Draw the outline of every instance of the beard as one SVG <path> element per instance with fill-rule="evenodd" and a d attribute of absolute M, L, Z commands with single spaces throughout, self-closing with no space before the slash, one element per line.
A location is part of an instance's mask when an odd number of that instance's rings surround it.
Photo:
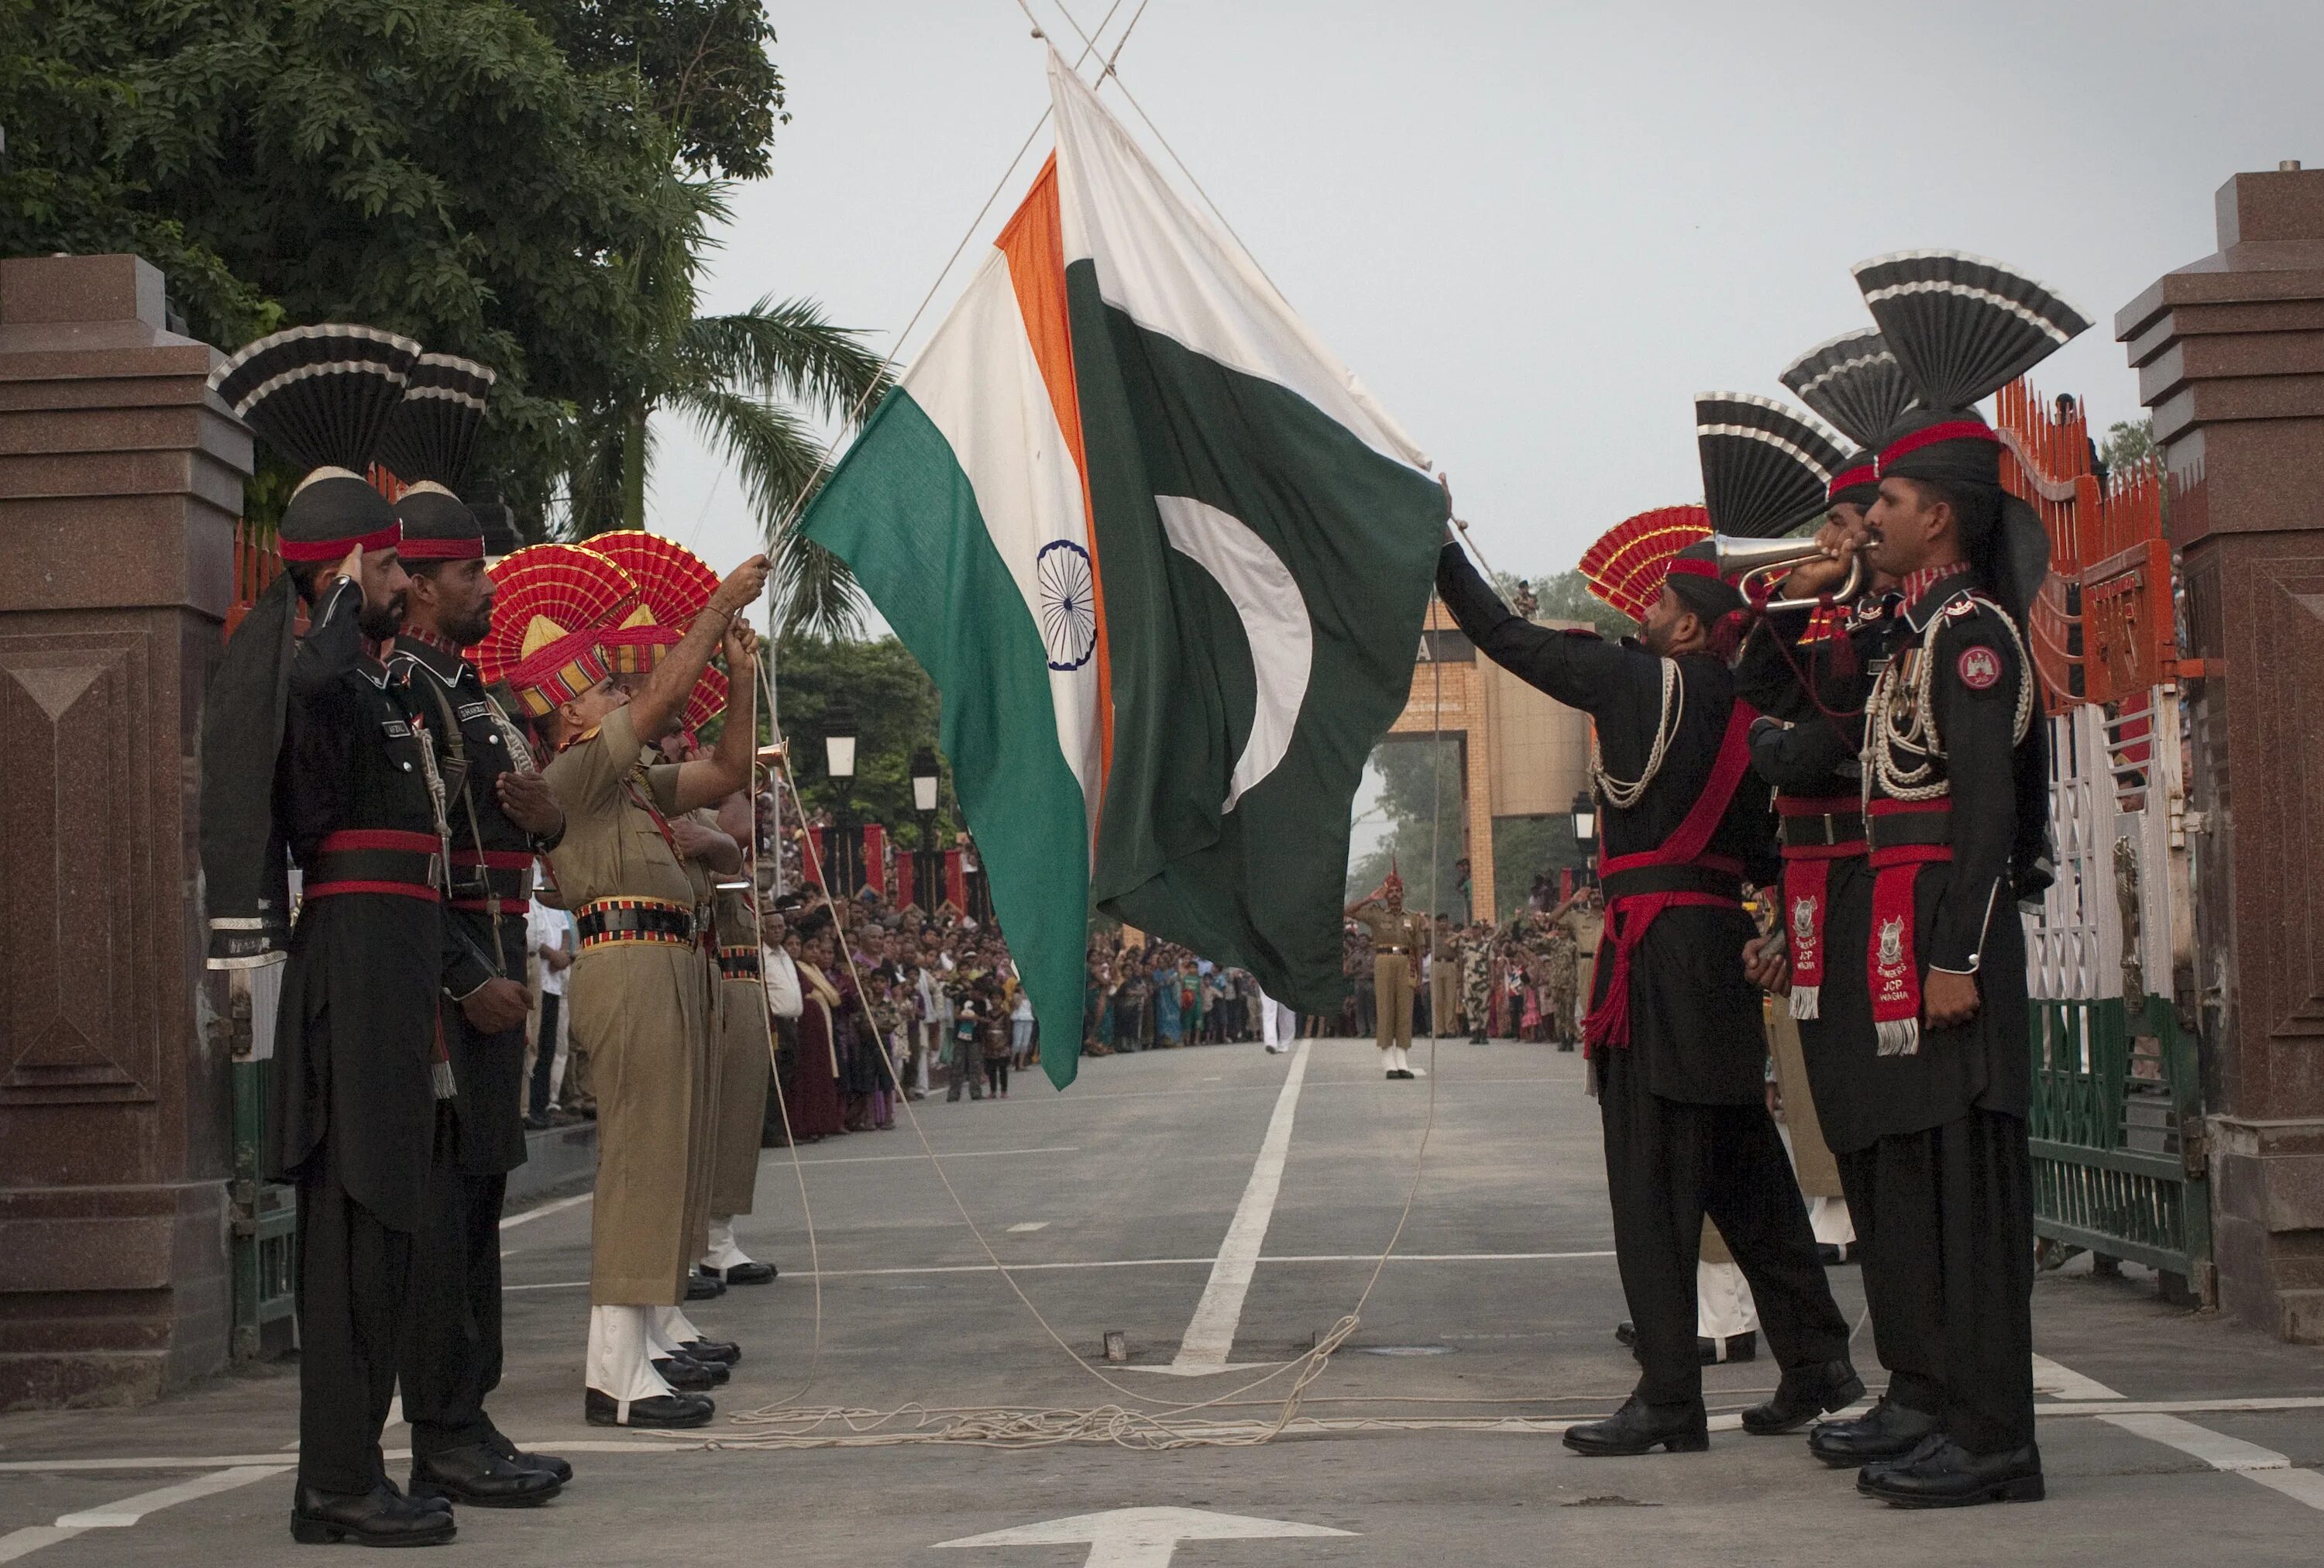
<path fill-rule="evenodd" d="M 464 647 L 471 647 L 482 641 L 491 629 L 491 605 L 485 604 L 460 617 L 447 617 L 442 622 L 440 629 L 444 636 Z"/>
<path fill-rule="evenodd" d="M 395 636 L 401 628 L 405 604 L 405 595 L 399 592 L 385 606 L 374 606 L 367 599 L 359 618 L 359 626 L 364 634 L 374 641 L 384 641 Z"/>

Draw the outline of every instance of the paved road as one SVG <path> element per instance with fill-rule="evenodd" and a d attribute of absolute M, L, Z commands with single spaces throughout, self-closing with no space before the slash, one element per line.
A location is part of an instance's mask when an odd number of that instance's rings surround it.
<path fill-rule="evenodd" d="M 1143 1453 L 1085 1445 L 1007 1452 L 954 1444 L 798 1452 L 704 1451 L 585 1426 L 579 1417 L 588 1204 L 538 1211 L 506 1228 L 511 1361 L 495 1414 L 520 1440 L 574 1456 L 582 1477 L 555 1505 L 521 1514 L 465 1509 L 456 1552 L 516 1567 L 770 1559 L 788 1565 L 1235 1564 L 1533 1563 L 1597 1547 L 1661 1563 L 1755 1563 L 1876 1552 L 1883 1563 L 2205 1561 L 2314 1563 L 2324 1526 L 2324 1354 L 2158 1305 L 2140 1280 L 2044 1277 L 2035 1300 L 2050 1502 L 1940 1515 L 1893 1514 L 1807 1458 L 1799 1443 L 1716 1432 L 1709 1455 L 1585 1462 L 1561 1448 L 1554 1424 L 1609 1410 L 1635 1375 L 1608 1331 L 1621 1314 L 1591 1108 L 1574 1057 L 1542 1047 L 1442 1045 L 1434 1080 L 1385 1084 L 1369 1043 L 1327 1040 L 1292 1058 L 1222 1047 L 1093 1061 L 1066 1095 L 1021 1080 L 1010 1101 L 918 1107 L 958 1196 L 1060 1336 L 1095 1362 L 1109 1331 L 1124 1335 L 1132 1368 L 1106 1370 L 1154 1408 L 1229 1391 L 1254 1374 L 1181 1377 L 1141 1368 L 1272 1361 L 1305 1351 L 1353 1305 L 1400 1214 L 1434 1093 L 1435 1127 L 1408 1223 L 1355 1333 L 1305 1403 L 1320 1429 L 1265 1446 Z M 703 1307 L 702 1327 L 747 1347 L 721 1415 L 791 1401 L 882 1412 L 905 1405 L 1080 1409 L 1123 1401 L 1049 1342 L 964 1227 L 909 1130 L 834 1139 L 800 1152 L 820 1244 L 823 1349 L 812 1355 L 815 1286 L 789 1155 L 770 1152 L 743 1243 L 784 1266 L 782 1280 Z M 0 1559 L 53 1568 L 225 1561 L 244 1568 L 312 1560 L 285 1531 L 295 1376 L 281 1370 L 219 1379 L 156 1407 L 0 1417 Z M 1047 1531 L 1050 1542 L 932 1548 L 1068 1517 L 1136 1508 L 1193 1510 Z M 1733 1412 L 1774 1385 L 1766 1360 L 1711 1371 L 1711 1408 Z M 1151 1544 L 1155 1533 L 1246 1536 L 1260 1527 L 1222 1515 L 1346 1533 Z M 1832 1272 L 1851 1321 L 1863 1310 L 1852 1270 Z M 1218 1416 L 1258 1418 L 1272 1383 Z"/>

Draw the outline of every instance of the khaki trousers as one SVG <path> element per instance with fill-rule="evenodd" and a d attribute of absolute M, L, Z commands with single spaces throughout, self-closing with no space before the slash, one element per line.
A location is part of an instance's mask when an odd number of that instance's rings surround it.
<path fill-rule="evenodd" d="M 1398 954 L 1375 954 L 1375 982 L 1378 1047 L 1385 1051 L 1392 1046 L 1410 1047 L 1413 1037 L 1414 976 L 1411 962 L 1406 955 Z"/>
<path fill-rule="evenodd" d="M 771 1076 L 770 1028 L 760 981 L 752 979 L 722 981 L 724 1016 L 717 1037 L 715 1132 L 709 1213 L 727 1217 L 752 1213 L 769 1084 Z"/>

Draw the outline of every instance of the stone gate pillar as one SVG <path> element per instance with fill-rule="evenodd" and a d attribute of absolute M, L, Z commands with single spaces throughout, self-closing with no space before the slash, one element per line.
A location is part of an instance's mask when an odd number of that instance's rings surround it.
<path fill-rule="evenodd" d="M 2218 253 L 2166 275 L 2116 316 L 2174 484 L 2170 541 L 2181 553 L 2185 638 L 2201 675 L 2189 684 L 2190 829 L 2197 881 L 2196 955 L 2219 1301 L 2228 1311 L 2289 1339 L 2324 1342 L 2324 172 L 2288 164 L 2277 171 L 2237 174 L 2217 193 Z"/>
<path fill-rule="evenodd" d="M 220 624 L 230 598 L 231 533 L 253 458 L 249 436 L 204 389 L 216 351 L 166 329 L 162 275 L 136 256 L 0 259 L 0 727 L 7 754 L 0 769 L 0 1408 L 135 1401 L 225 1364 L 232 1324 L 228 1259 L 229 1060 L 211 1025 L 197 898 L 197 738 L 202 691 L 221 650 Z"/>

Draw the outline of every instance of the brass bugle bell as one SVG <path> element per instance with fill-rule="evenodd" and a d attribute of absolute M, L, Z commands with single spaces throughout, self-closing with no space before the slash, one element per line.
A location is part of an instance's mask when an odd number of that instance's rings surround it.
<path fill-rule="evenodd" d="M 1819 544 L 1812 537 L 1782 537 L 1771 539 L 1713 535 L 1714 564 L 1721 577 L 1733 583 L 1751 598 L 1753 582 L 1758 579 L 1772 579 L 1822 555 Z M 1845 603 L 1856 596 L 1863 585 L 1864 567 L 1860 553 L 1850 558 L 1849 575 L 1829 595 L 1835 603 Z M 1822 600 L 1819 598 L 1770 599 L 1763 607 L 1770 611 L 1816 609 Z"/>

